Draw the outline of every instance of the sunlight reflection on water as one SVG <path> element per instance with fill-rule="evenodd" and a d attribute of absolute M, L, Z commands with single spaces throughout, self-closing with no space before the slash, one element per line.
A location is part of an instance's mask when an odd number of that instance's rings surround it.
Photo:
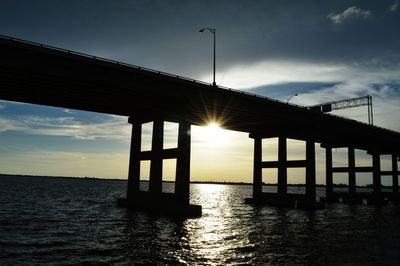
<path fill-rule="evenodd" d="M 203 217 L 196 219 L 180 219 L 117 208 L 114 200 L 126 194 L 126 182 L 114 181 L 77 180 L 27 178 L 1 178 L 0 190 L 0 265 L 30 265 L 34 264 L 75 265 L 183 264 L 196 265 L 306 265 L 310 264 L 329 265 L 395 265 L 400 263 L 400 228 L 400 212 L 398 206 L 392 205 L 378 207 L 363 205 L 354 206 L 337 204 L 329 205 L 327 209 L 313 212 L 269 207 L 257 207 L 244 204 L 243 199 L 251 195 L 251 186 L 229 185 L 209 185 L 199 184 L 191 185 L 191 203 L 203 205 Z"/>
<path fill-rule="evenodd" d="M 247 238 L 246 229 L 240 226 L 240 217 L 235 217 L 234 210 L 238 208 L 238 204 L 242 205 L 241 201 L 231 196 L 235 194 L 237 187 L 233 186 L 200 184 L 193 187 L 192 193 L 197 196 L 192 198 L 192 202 L 203 205 L 203 215 L 201 219 L 188 220 L 185 225 L 188 227 L 188 238 L 194 251 L 196 251 L 198 257 L 203 257 L 209 263 L 225 261 L 225 263 L 227 258 L 234 258 L 234 261 L 238 262 L 238 255 L 242 259 L 246 259 L 246 257 L 237 253 L 237 248 L 251 248 L 252 246 Z M 249 206 L 248 210 L 252 209 Z"/>

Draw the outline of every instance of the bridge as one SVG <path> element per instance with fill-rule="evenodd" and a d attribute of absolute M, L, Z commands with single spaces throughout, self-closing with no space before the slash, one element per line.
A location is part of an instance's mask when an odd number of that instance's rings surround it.
<path fill-rule="evenodd" d="M 223 128 L 248 133 L 250 138 L 254 139 L 253 197 L 247 201 L 253 203 L 282 203 L 291 205 L 296 202 L 307 207 L 316 207 L 315 143 L 319 143 L 326 151 L 326 201 L 335 201 L 342 197 L 346 197 L 350 200 L 357 200 L 361 197 L 356 194 L 356 172 L 371 172 L 373 176 L 373 193 L 367 197 L 370 203 L 380 203 L 384 197 L 398 198 L 398 177 L 397 160 L 400 154 L 400 133 L 348 119 L 313 111 L 303 107 L 251 94 L 145 68 L 58 48 L 0 35 L 0 99 L 21 102 L 127 116 L 132 126 L 132 134 L 128 180 L 127 198 L 118 203 L 149 209 L 160 209 L 181 212 L 198 213 L 202 207 L 189 204 L 191 125 L 206 125 L 214 121 L 218 122 Z M 287 194 L 287 169 L 292 167 L 301 167 L 306 169 L 306 195 Z M 172 158 L 177 159 L 175 190 L 174 194 L 162 193 L 162 160 Z M 179 123 L 178 144 L 176 149 L 163 149 L 164 120 Z M 263 168 L 278 168 L 278 192 L 274 194 L 262 193 L 262 172 Z M 287 161 L 287 142 L 288 138 L 306 141 L 306 160 Z M 278 138 L 278 161 L 262 161 L 262 138 Z M 333 176 L 334 172 L 349 173 L 349 194 L 344 196 L 333 192 Z M 152 151 L 141 151 L 141 124 L 153 121 Z M 141 160 L 151 160 L 150 172 L 149 191 L 140 191 L 140 164 Z M 332 148 L 348 148 L 348 167 L 332 167 Z M 366 150 L 373 157 L 373 164 L 369 167 L 355 167 L 354 149 Z M 385 195 L 381 190 L 381 175 L 391 175 L 393 179 L 393 192 Z M 391 171 L 382 172 L 380 166 L 380 157 L 384 154 L 391 154 L 393 166 Z"/>

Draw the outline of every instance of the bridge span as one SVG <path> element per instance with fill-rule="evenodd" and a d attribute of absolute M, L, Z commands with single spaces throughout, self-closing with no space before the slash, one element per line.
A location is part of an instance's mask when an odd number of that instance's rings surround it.
<path fill-rule="evenodd" d="M 132 135 L 127 198 L 119 203 L 152 209 L 161 209 L 176 212 L 191 212 L 198 213 L 201 207 L 189 204 L 191 125 L 206 125 L 212 122 L 216 122 L 226 129 L 250 133 L 249 137 L 254 139 L 254 155 L 253 198 L 246 200 L 253 203 L 273 203 L 287 205 L 299 204 L 305 207 L 317 207 L 315 191 L 315 144 L 318 143 L 326 149 L 326 200 L 341 200 L 357 201 L 361 197 L 355 193 L 356 172 L 371 172 L 373 176 L 373 193 L 367 196 L 370 203 L 381 203 L 385 198 L 398 199 L 398 177 L 397 160 L 400 154 L 400 133 L 348 119 L 313 111 L 306 108 L 251 94 L 157 71 L 54 47 L 4 36 L 0 36 L 0 99 L 126 116 L 132 125 Z M 306 169 L 306 195 L 287 194 L 287 170 L 292 167 L 302 167 Z M 174 194 L 162 193 L 162 160 L 171 158 L 177 158 L 175 190 Z M 267 194 L 262 192 L 262 178 L 261 173 L 263 168 L 278 168 L 278 194 Z M 174 149 L 163 149 L 164 120 L 179 123 L 178 147 Z M 306 160 L 287 161 L 287 138 L 306 141 Z M 262 138 L 278 138 L 278 161 L 262 161 Z M 343 196 L 333 192 L 333 176 L 334 172 L 349 173 L 349 193 Z M 140 151 L 142 123 L 153 121 L 152 151 Z M 141 160 L 151 160 L 149 191 L 145 192 L 139 190 Z M 348 148 L 348 167 L 332 167 L 332 149 L 336 147 Z M 356 167 L 354 161 L 354 149 L 366 150 L 374 158 L 371 167 Z M 381 190 L 381 175 L 391 175 L 393 180 L 393 192 L 385 195 Z M 390 154 L 392 158 L 392 170 L 383 172 L 380 167 L 380 157 L 384 154 Z"/>

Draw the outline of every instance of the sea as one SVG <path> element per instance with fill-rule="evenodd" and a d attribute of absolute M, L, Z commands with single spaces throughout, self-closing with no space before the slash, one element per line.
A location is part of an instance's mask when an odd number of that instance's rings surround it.
<path fill-rule="evenodd" d="M 400 265 L 400 206 L 392 204 L 381 206 L 329 204 L 325 210 L 308 211 L 296 209 L 284 209 L 266 206 L 260 207 L 244 204 L 244 198 L 251 196 L 252 188 L 248 185 L 191 184 L 191 203 L 203 205 L 203 214 L 201 218 L 187 219 L 177 218 L 116 207 L 116 198 L 126 196 L 127 181 L 11 176 L 0 176 L 0 265 L 275 265 Z M 165 191 L 173 189 L 173 184 L 165 183 Z M 318 195 L 323 194 L 323 188 L 318 188 Z"/>

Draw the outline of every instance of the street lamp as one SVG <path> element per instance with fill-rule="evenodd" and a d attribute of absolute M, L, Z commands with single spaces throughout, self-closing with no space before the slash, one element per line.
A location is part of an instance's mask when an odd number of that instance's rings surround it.
<path fill-rule="evenodd" d="M 289 101 L 290 101 L 292 97 L 298 96 L 297 92 L 296 94 L 292 95 L 291 96 L 287 98 L 287 103 L 289 103 Z"/>
<path fill-rule="evenodd" d="M 199 32 L 204 32 L 206 30 L 210 31 L 213 35 L 214 39 L 214 49 L 213 66 L 213 86 L 216 86 L 215 77 L 215 72 L 216 58 L 215 60 L 216 56 L 216 29 L 214 28 L 202 28 L 204 29 L 200 29 Z"/>

